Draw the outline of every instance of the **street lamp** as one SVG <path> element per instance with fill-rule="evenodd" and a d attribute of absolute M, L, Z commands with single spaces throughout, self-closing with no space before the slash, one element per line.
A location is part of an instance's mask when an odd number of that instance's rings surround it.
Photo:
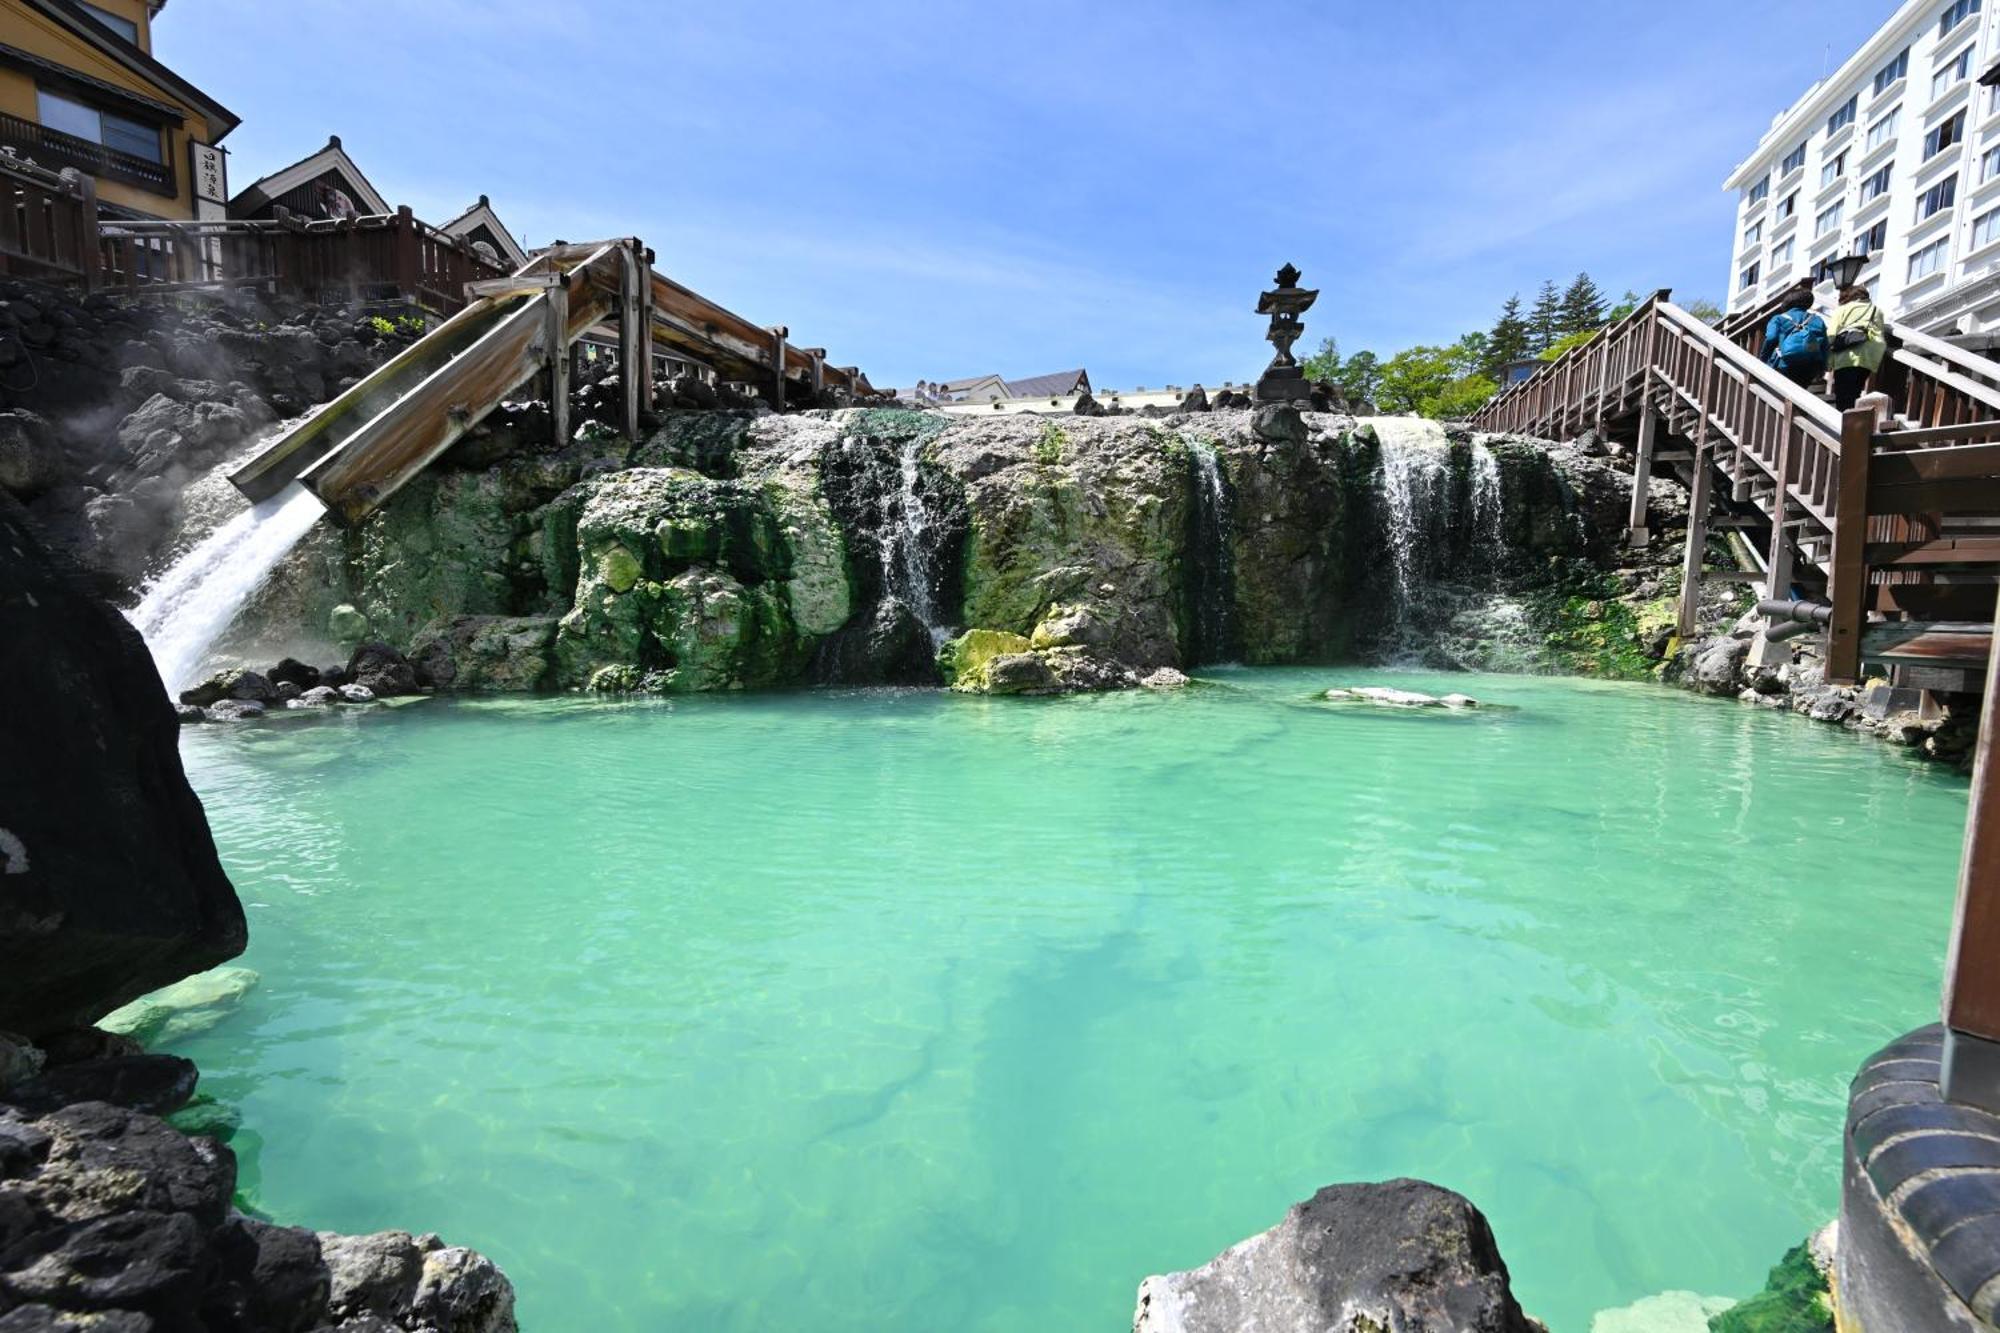
<path fill-rule="evenodd" d="M 1869 261 L 1867 255 L 1853 254 L 1824 261 L 1821 266 L 1822 272 L 1841 290 L 1854 284 Z"/>

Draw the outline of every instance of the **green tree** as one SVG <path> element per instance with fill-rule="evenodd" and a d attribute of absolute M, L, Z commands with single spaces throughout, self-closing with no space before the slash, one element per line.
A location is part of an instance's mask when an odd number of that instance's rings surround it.
<path fill-rule="evenodd" d="M 1301 366 L 1307 380 L 1324 385 L 1339 385 L 1342 366 L 1335 338 L 1327 337 L 1322 340 L 1317 351 L 1302 361 Z"/>
<path fill-rule="evenodd" d="M 1635 292 L 1628 289 L 1606 315 L 1606 323 L 1615 323 L 1622 320 L 1636 311 L 1642 302 L 1642 298 Z"/>
<path fill-rule="evenodd" d="M 1449 350 L 1438 346 L 1419 345 L 1399 352 L 1382 364 L 1377 406 L 1386 413 L 1421 412 L 1425 403 L 1436 399 L 1456 377 Z"/>
<path fill-rule="evenodd" d="M 1527 321 L 1522 317 L 1520 297 L 1516 294 L 1509 297 L 1487 338 L 1487 358 L 1480 372 L 1487 378 L 1497 381 L 1508 364 L 1529 357 L 1530 332 Z"/>
<path fill-rule="evenodd" d="M 1363 350 L 1346 359 L 1339 369 L 1337 383 L 1351 408 L 1379 404 L 1383 369 L 1375 353 Z"/>
<path fill-rule="evenodd" d="M 1453 381 L 1420 408 L 1424 416 L 1445 420 L 1460 420 L 1466 418 L 1497 393 L 1498 385 L 1496 381 L 1483 375 L 1474 374 Z"/>
<path fill-rule="evenodd" d="M 1544 281 L 1527 320 L 1529 335 L 1528 349 L 1531 354 L 1539 354 L 1561 336 L 1562 298 L 1553 281 Z"/>
<path fill-rule="evenodd" d="M 1490 336 L 1483 332 L 1475 331 L 1464 335 L 1448 349 L 1448 356 L 1455 376 L 1463 378 L 1482 374 L 1490 356 Z"/>
<path fill-rule="evenodd" d="M 1558 339 L 1539 354 L 1541 360 L 1553 361 L 1569 351 L 1590 341 L 1601 331 L 1597 329 L 1589 329 L 1568 334 Z"/>
<path fill-rule="evenodd" d="M 1695 298 L 1683 305 L 1688 313 L 1712 326 L 1720 323 L 1726 314 L 1718 304 L 1705 298 Z"/>
<path fill-rule="evenodd" d="M 1587 273 L 1580 272 L 1563 293 L 1560 303 L 1557 327 L 1558 337 L 1597 329 L 1605 324 L 1607 303 L 1603 294 Z"/>

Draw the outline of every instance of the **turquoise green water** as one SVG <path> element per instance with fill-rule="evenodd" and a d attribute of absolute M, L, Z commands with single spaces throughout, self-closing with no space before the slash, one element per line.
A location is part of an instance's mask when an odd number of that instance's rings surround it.
<path fill-rule="evenodd" d="M 1592 1312 L 1671 1287 L 1737 1296 L 1836 1205 L 1843 1086 L 1864 1053 L 1933 1014 L 1965 802 L 1962 782 L 1839 731 L 1651 687 L 1360 672 L 1240 671 L 1187 695 L 992 702 L 927 693 L 824 693 L 625 704 L 580 701 L 442 704 L 285 727 L 189 729 L 184 751 L 250 915 L 261 988 L 224 1026 L 187 1044 L 211 1093 L 242 1108 L 247 1182 L 269 1214 L 337 1229 L 429 1228 L 492 1253 L 515 1279 L 529 1330 L 1121 1330 L 1144 1274 L 1201 1263 L 1327 1182 L 1417 1173 L 1467 1192 L 1489 1213 L 1525 1304 L 1562 1333 L 1587 1330 Z M 1519 708 L 1460 717 L 1359 712 L 1306 702 L 1315 688 L 1361 680 L 1467 690 Z"/>

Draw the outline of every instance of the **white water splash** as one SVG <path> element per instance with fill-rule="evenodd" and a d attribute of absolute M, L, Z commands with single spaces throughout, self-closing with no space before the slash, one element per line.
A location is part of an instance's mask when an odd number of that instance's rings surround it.
<path fill-rule="evenodd" d="M 228 627 L 244 604 L 326 512 L 316 497 L 295 482 L 277 495 L 229 519 L 179 559 L 154 582 L 129 618 L 139 629 L 170 692 L 176 692 L 197 682 L 209 649 Z"/>
<path fill-rule="evenodd" d="M 1203 664 L 1212 664 L 1230 656 L 1233 646 L 1230 568 L 1232 564 L 1229 496 L 1216 449 L 1204 440 L 1188 444 L 1197 479 L 1194 521 L 1196 549 L 1191 554 L 1195 567 L 1191 574 L 1196 583 L 1193 611 L 1196 621 L 1195 657 Z"/>
<path fill-rule="evenodd" d="M 885 588 L 909 608 L 937 645 L 950 636 L 950 628 L 939 624 L 932 588 L 936 579 L 927 536 L 934 522 L 920 488 L 920 443 L 911 440 L 903 445 L 900 456 L 900 485 L 894 496 L 884 495 L 881 546 Z"/>
<path fill-rule="evenodd" d="M 1429 528 L 1445 486 L 1447 453 L 1437 445 L 1377 434 L 1381 444 L 1382 491 L 1388 532 L 1395 630 L 1400 639 L 1420 581 L 1420 562 L 1427 552 Z"/>
<path fill-rule="evenodd" d="M 1502 524 L 1502 502 L 1501 480 L 1497 458 L 1485 444 L 1475 441 L 1471 447 L 1472 506 L 1477 548 L 1489 566 L 1487 573 L 1497 570 L 1504 555 Z"/>

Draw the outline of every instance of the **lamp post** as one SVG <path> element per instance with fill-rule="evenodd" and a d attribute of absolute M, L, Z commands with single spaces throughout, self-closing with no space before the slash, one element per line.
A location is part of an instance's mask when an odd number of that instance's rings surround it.
<path fill-rule="evenodd" d="M 1838 289 L 1844 289 L 1854 284 L 1869 261 L 1867 255 L 1851 254 L 1824 261 L 1820 267 L 1825 276 L 1835 284 Z"/>

